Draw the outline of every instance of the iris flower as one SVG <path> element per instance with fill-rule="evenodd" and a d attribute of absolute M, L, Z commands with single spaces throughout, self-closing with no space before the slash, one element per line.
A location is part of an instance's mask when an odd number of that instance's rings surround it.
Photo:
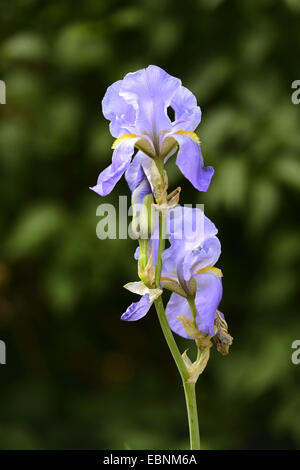
<path fill-rule="evenodd" d="M 173 331 L 182 337 L 189 338 L 182 324 L 178 319 L 178 315 L 184 316 L 188 319 L 195 322 L 201 333 L 214 335 L 214 323 L 217 311 L 222 295 L 222 272 L 214 266 L 220 255 L 221 249 L 219 240 L 216 236 L 217 230 L 214 224 L 199 209 L 177 206 L 168 216 L 173 212 L 172 221 L 168 220 L 171 228 L 170 239 L 170 247 L 163 252 L 162 259 L 163 265 L 161 279 L 161 286 L 172 285 L 179 293 L 173 292 L 166 308 L 166 315 L 170 326 Z M 143 296 L 139 302 L 132 303 L 120 319 L 127 321 L 134 321 L 146 316 L 153 302 L 161 293 L 158 289 L 149 289 L 138 283 L 130 283 L 126 287 L 131 291 Z M 203 230 L 186 231 L 186 227 L 193 227 L 196 217 L 202 217 L 203 225 Z M 187 297 L 194 297 L 197 312 L 194 320 Z M 156 245 L 157 241 L 155 230 L 151 242 L 154 248 L 153 252 L 157 253 Z M 157 262 L 154 256 L 153 263 Z"/>
<path fill-rule="evenodd" d="M 171 279 L 177 281 L 187 295 L 188 296 L 195 296 L 196 314 L 194 318 L 187 298 L 175 293 L 172 294 L 166 307 L 166 314 L 171 330 L 185 338 L 189 338 L 182 324 L 177 317 L 180 315 L 195 323 L 200 332 L 214 336 L 214 325 L 217 310 L 222 297 L 222 271 L 214 266 L 220 256 L 221 248 L 218 238 L 215 236 L 204 240 L 203 245 L 190 251 L 185 251 L 183 247 L 177 242 L 172 245 L 163 255 L 163 266 L 162 281 L 167 281 Z"/>
<path fill-rule="evenodd" d="M 135 149 L 141 150 L 146 158 L 161 158 L 165 161 L 179 148 L 176 163 L 183 174 L 199 191 L 207 191 L 214 172 L 213 167 L 204 167 L 199 138 L 194 132 L 201 119 L 201 111 L 194 96 L 187 88 L 183 87 L 180 80 L 170 75 L 157 66 L 151 65 L 146 68 L 133 73 L 129 73 L 122 79 L 109 86 L 102 102 L 103 115 L 110 121 L 110 132 L 116 139 L 112 145 L 113 153 L 111 165 L 101 172 L 96 185 L 90 189 L 102 196 L 109 194 L 125 172 L 129 168 Z M 168 113 L 171 108 L 175 119 L 172 121 Z"/>

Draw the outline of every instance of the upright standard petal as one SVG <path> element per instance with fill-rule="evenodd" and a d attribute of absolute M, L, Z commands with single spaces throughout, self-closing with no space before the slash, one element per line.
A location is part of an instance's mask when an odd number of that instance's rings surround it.
<path fill-rule="evenodd" d="M 125 138 L 115 149 L 112 158 L 112 164 L 100 173 L 97 182 L 96 186 L 89 188 L 91 189 L 101 196 L 105 196 L 111 192 L 116 184 L 120 179 L 128 167 L 130 163 L 132 156 L 134 152 L 134 145 L 140 139 L 137 137 Z"/>
<path fill-rule="evenodd" d="M 172 244 L 177 241 L 181 241 L 182 249 L 186 251 L 201 247 L 206 240 L 216 235 L 218 231 L 214 223 L 209 218 L 205 216 L 204 211 L 199 208 L 194 208 L 187 205 L 183 206 L 179 205 L 169 211 L 167 223 L 167 232 L 170 236 L 170 243 Z"/>
<path fill-rule="evenodd" d="M 217 237 L 212 237 L 205 241 L 201 249 L 192 250 L 187 253 L 183 260 L 182 266 L 183 276 L 185 280 L 189 280 L 192 276 L 197 274 L 202 270 L 209 267 L 209 268 L 213 267 L 219 258 L 221 251 L 221 246 L 220 242 Z M 216 270 L 218 268 L 213 268 Z"/>
<path fill-rule="evenodd" d="M 174 280 L 177 279 L 178 264 L 182 262 L 188 254 L 204 246 L 205 241 L 216 235 L 218 231 L 214 224 L 206 217 L 201 209 L 181 206 L 177 206 L 168 213 L 167 226 L 167 231 L 170 235 L 170 240 L 171 246 L 164 251 L 162 257 L 163 261 L 162 276 L 167 277 Z"/>
<path fill-rule="evenodd" d="M 201 120 L 201 112 L 200 108 L 197 104 L 197 101 L 194 95 L 186 87 L 180 86 L 172 99 L 170 106 L 174 109 L 175 113 L 175 120 L 172 124 L 172 128 L 173 132 L 181 130 L 188 131 L 194 131 L 199 124 Z"/>
<path fill-rule="evenodd" d="M 144 69 L 140 70 L 136 72 L 127 74 L 122 81 L 119 94 L 128 104 L 132 105 L 137 112 L 136 126 L 137 132 L 142 133 L 148 132 L 156 139 L 161 131 L 170 128 L 171 122 L 167 113 L 167 109 L 181 84 L 180 80 L 171 76 L 158 66 L 151 65 Z"/>
<path fill-rule="evenodd" d="M 121 316 L 121 320 L 128 321 L 135 321 L 140 319 L 145 316 L 148 312 L 153 302 L 150 301 L 149 294 L 146 294 L 137 302 L 131 304 L 127 309 L 125 313 Z"/>
<path fill-rule="evenodd" d="M 214 173 L 214 170 L 212 166 L 205 167 L 201 153 L 200 145 L 187 135 L 181 134 L 174 134 L 173 136 L 179 145 L 179 149 L 176 163 L 182 173 L 192 184 L 198 191 L 207 191 Z"/>
<path fill-rule="evenodd" d="M 122 83 L 122 79 L 113 84 L 108 88 L 102 101 L 102 109 L 104 117 L 110 121 L 110 132 L 114 137 L 118 137 L 125 133 L 131 133 L 135 123 L 136 117 L 136 111 L 132 105 L 128 104 L 120 94 L 120 88 Z"/>

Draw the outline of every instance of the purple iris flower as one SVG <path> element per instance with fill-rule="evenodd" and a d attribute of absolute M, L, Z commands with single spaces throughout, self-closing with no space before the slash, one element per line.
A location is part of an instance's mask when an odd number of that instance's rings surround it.
<path fill-rule="evenodd" d="M 220 255 L 221 249 L 220 243 L 217 237 L 206 239 L 201 247 L 185 252 L 181 249 L 178 253 L 178 241 L 163 253 L 163 267 L 162 280 L 172 279 L 178 282 L 185 292 L 189 295 L 191 294 L 190 290 L 195 288 L 195 303 L 197 311 L 195 321 L 199 330 L 205 334 L 210 334 L 214 337 L 214 323 L 218 307 L 222 297 L 222 272 L 214 266 Z M 176 293 L 172 293 L 166 308 L 166 315 L 171 329 L 176 333 L 186 338 L 189 338 L 182 324 L 176 317 L 181 314 L 193 322 L 193 317 L 188 300 L 184 297 Z M 195 284 L 190 284 L 193 278 Z"/>
<path fill-rule="evenodd" d="M 200 209 L 178 206 L 168 214 L 169 220 L 167 224 L 171 230 L 170 237 L 170 247 L 163 252 L 162 259 L 163 263 L 161 279 L 161 286 L 172 281 L 179 285 L 187 295 L 195 294 L 195 303 L 197 311 L 195 320 L 200 331 L 206 334 L 214 335 L 214 323 L 216 312 L 222 296 L 222 272 L 214 266 L 220 255 L 221 249 L 219 240 L 216 236 L 217 230 L 214 224 L 206 217 Z M 181 322 L 177 319 L 177 315 L 183 315 L 193 322 L 192 313 L 187 298 L 176 293 L 172 293 L 166 308 L 167 319 L 172 330 L 181 336 L 189 338 Z M 139 319 L 147 314 L 153 302 L 150 292 L 143 295 L 139 302 L 132 303 L 122 316 L 121 320 L 134 321 Z M 193 227 L 195 220 L 202 218 L 202 230 L 186 230 L 186 227 Z M 155 230 L 152 239 L 153 247 L 157 242 Z M 195 279 L 193 288 L 197 291 L 191 293 L 191 279 Z M 138 250 L 134 256 L 138 257 Z M 154 264 L 156 259 L 154 256 Z"/>
<path fill-rule="evenodd" d="M 201 111 L 194 96 L 187 88 L 183 87 L 179 79 L 171 76 L 162 69 L 151 64 L 146 68 L 133 73 L 128 73 L 123 79 L 116 82 L 108 88 L 102 102 L 103 114 L 110 122 L 110 132 L 116 139 L 112 146 L 113 150 L 112 164 L 99 174 L 97 184 L 91 189 L 102 196 L 109 194 L 130 165 L 135 148 L 140 149 L 147 158 L 155 158 L 159 156 L 166 160 L 179 148 L 176 163 L 183 174 L 199 191 L 207 191 L 214 172 L 213 167 L 204 167 L 199 138 L 194 132 L 201 119 Z M 173 123 L 168 114 L 168 107 L 173 110 L 175 117 Z"/>

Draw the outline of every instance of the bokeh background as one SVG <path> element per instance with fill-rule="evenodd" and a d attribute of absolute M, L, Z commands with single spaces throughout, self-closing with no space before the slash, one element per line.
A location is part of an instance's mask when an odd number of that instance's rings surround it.
<path fill-rule="evenodd" d="M 65 1 L 15 0 L 1 3 L 0 77 L 7 85 L 7 105 L 0 105 L 0 238 L 0 338 L 7 344 L 7 365 L 0 367 L 0 449 L 141 449 L 188 448 L 188 434 L 183 392 L 176 370 L 162 336 L 154 310 L 145 319 L 131 325 L 118 319 L 134 297 L 121 286 L 137 277 L 133 254 L 136 243 L 131 240 L 99 240 L 96 236 L 96 209 L 102 199 L 87 188 L 96 182 L 99 172 L 110 163 L 112 138 L 101 112 L 101 100 L 108 85 L 130 72 L 155 63 L 179 78 L 195 93 L 204 115 L 198 130 L 206 163 L 214 166 L 217 171 L 207 194 L 197 193 L 176 169 L 173 160 L 168 164 L 171 186 L 182 185 L 182 203 L 205 203 L 205 212 L 218 226 L 223 249 L 218 265 L 224 272 L 224 297 L 221 305 L 235 342 L 227 358 L 213 351 L 209 365 L 198 383 L 198 404 L 203 447 L 209 449 L 300 449 L 300 366 L 291 364 L 292 342 L 300 338 L 299 283 L 300 106 L 291 103 L 291 81 L 300 79 L 299 62 L 300 38 L 300 2 L 296 0 L 184 0 L 139 0 L 130 2 L 106 0 Z M 118 205 L 118 195 L 130 195 L 124 180 L 105 201 Z M 181 350 L 192 344 L 179 340 Z"/>

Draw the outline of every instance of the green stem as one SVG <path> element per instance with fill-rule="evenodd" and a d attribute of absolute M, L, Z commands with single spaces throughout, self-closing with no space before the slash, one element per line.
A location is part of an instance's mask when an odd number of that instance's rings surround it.
<path fill-rule="evenodd" d="M 200 441 L 197 409 L 195 389 L 195 385 L 187 383 L 189 377 L 189 373 L 175 341 L 167 320 L 161 296 L 155 301 L 156 310 L 163 333 L 179 372 L 182 379 L 185 393 L 186 403 L 188 416 L 190 439 L 190 446 L 191 450 L 200 450 Z M 162 265 L 161 256 L 165 246 L 164 229 L 164 217 L 163 212 L 159 212 L 159 244 L 155 276 L 156 286 L 160 288 L 160 281 Z"/>
<path fill-rule="evenodd" d="M 200 439 L 199 428 L 198 417 L 197 404 L 196 399 L 195 384 L 189 384 L 184 381 L 184 387 L 188 417 L 189 426 L 190 440 L 190 446 L 191 450 L 200 450 Z"/>
<path fill-rule="evenodd" d="M 165 338 L 177 367 L 183 381 L 184 382 L 188 380 L 189 376 L 188 372 L 176 343 L 173 335 L 169 326 L 168 321 L 166 317 L 162 299 L 160 296 L 155 302 L 155 305 L 159 321 Z"/>

